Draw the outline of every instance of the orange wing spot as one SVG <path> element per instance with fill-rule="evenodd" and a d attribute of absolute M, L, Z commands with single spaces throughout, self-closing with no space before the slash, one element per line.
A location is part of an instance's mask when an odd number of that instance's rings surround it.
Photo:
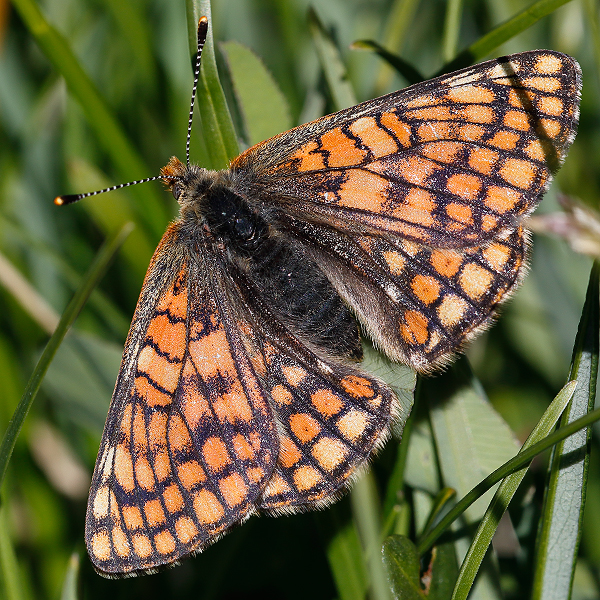
<path fill-rule="evenodd" d="M 453 136 L 451 134 L 451 123 L 442 121 L 430 121 L 419 126 L 417 132 L 416 136 L 420 142 L 437 141 L 446 139 Z"/>
<path fill-rule="evenodd" d="M 128 556 L 130 554 L 131 550 L 128 540 L 125 534 L 119 525 L 112 528 L 112 533 L 113 547 L 115 551 L 119 556 L 124 557 Z"/>
<path fill-rule="evenodd" d="M 465 225 L 469 225 L 473 223 L 472 212 L 471 208 L 465 204 L 453 203 L 449 203 L 446 207 L 446 212 L 449 217 L 453 220 L 457 222 Z"/>
<path fill-rule="evenodd" d="M 471 124 L 463 124 L 458 130 L 455 137 L 462 140 L 472 142 L 480 140 L 486 132 L 485 128 L 479 125 Z"/>
<path fill-rule="evenodd" d="M 233 449 L 235 454 L 239 459 L 243 460 L 247 460 L 251 459 L 255 457 L 255 452 L 253 448 L 246 438 L 241 434 L 237 434 L 232 440 Z"/>
<path fill-rule="evenodd" d="M 349 394 L 355 398 L 359 399 L 372 398 L 375 394 L 373 387 L 373 383 L 367 379 L 353 375 L 350 375 L 341 380 L 340 383 L 341 387 Z"/>
<path fill-rule="evenodd" d="M 392 154 L 398 151 L 398 146 L 394 139 L 383 129 L 377 123 L 373 117 L 365 117 L 355 120 L 349 127 L 350 131 L 359 138 L 362 144 L 369 148 L 375 158 Z"/>
<path fill-rule="evenodd" d="M 351 409 L 339 419 L 336 425 L 339 431 L 344 438 L 354 442 L 358 440 L 362 436 L 366 429 L 368 424 L 368 418 L 366 413 L 357 409 Z"/>
<path fill-rule="evenodd" d="M 311 489 L 318 483 L 322 481 L 322 477 L 316 469 L 310 466 L 301 466 L 294 471 L 293 476 L 294 483 L 297 489 L 301 492 Z"/>
<path fill-rule="evenodd" d="M 206 481 L 206 475 L 203 469 L 197 461 L 192 460 L 181 464 L 177 467 L 178 478 L 181 483 L 187 490 L 191 490 L 195 486 Z"/>
<path fill-rule="evenodd" d="M 484 87 L 476 85 L 467 85 L 460 87 L 452 88 L 447 92 L 446 96 L 450 101 L 458 103 L 492 103 L 495 99 L 494 93 Z"/>
<path fill-rule="evenodd" d="M 515 129 L 522 131 L 527 131 L 531 129 L 531 125 L 529 116 L 527 112 L 521 111 L 507 111 L 504 116 L 504 125 L 510 128 Z"/>
<path fill-rule="evenodd" d="M 387 251 L 382 254 L 391 274 L 397 276 L 401 274 L 403 270 L 406 263 L 406 259 L 397 251 Z"/>
<path fill-rule="evenodd" d="M 467 105 L 459 111 L 460 117 L 466 121 L 477 123 L 481 123 L 488 124 L 493 123 L 496 119 L 495 111 L 491 107 L 479 105 Z"/>
<path fill-rule="evenodd" d="M 490 215 L 484 215 L 482 218 L 482 227 L 483 231 L 488 232 L 492 230 L 497 227 L 498 222 L 496 218 L 494 216 Z"/>
<path fill-rule="evenodd" d="M 213 399 L 212 407 L 220 422 L 227 422 L 234 423 L 240 421 L 249 423 L 253 417 L 253 413 L 244 389 L 239 379 L 235 379 L 230 385 L 229 392 L 223 392 L 222 397 Z"/>
<path fill-rule="evenodd" d="M 405 340 L 410 344 L 417 344 L 421 345 L 426 342 L 429 334 L 428 327 L 429 321 L 423 314 L 415 310 L 408 310 L 404 312 L 403 322 L 401 320 L 401 332 Z"/>
<path fill-rule="evenodd" d="M 136 506 L 124 506 L 122 509 L 123 516 L 126 527 L 130 530 L 134 530 L 142 528 L 144 524 L 143 521 L 140 509 Z"/>
<path fill-rule="evenodd" d="M 272 497 L 291 492 L 292 490 L 288 483 L 276 472 L 271 478 L 263 494 L 263 498 L 272 498 Z M 286 502 L 281 502 L 276 505 L 281 505 Z"/>
<path fill-rule="evenodd" d="M 173 537 L 170 532 L 166 531 L 161 531 L 155 535 L 154 540 L 155 545 L 158 552 L 164 555 L 172 553 L 175 549 L 175 541 Z"/>
<path fill-rule="evenodd" d="M 163 495 L 165 506 L 170 513 L 174 513 L 179 511 L 183 509 L 184 505 L 184 500 L 181 494 L 177 485 L 171 484 L 164 490 Z"/>
<path fill-rule="evenodd" d="M 434 302 L 439 297 L 440 289 L 440 284 L 435 278 L 418 274 L 413 279 L 411 283 L 411 287 L 414 293 L 419 300 L 428 305 Z"/>
<path fill-rule="evenodd" d="M 261 481 L 264 477 L 265 473 L 263 469 L 259 467 L 250 468 L 246 469 L 246 476 L 248 480 L 252 483 L 257 483 Z"/>
<path fill-rule="evenodd" d="M 515 208 L 521 197 L 519 193 L 509 188 L 494 186 L 489 186 L 484 203 L 491 209 L 500 214 L 507 212 Z"/>
<path fill-rule="evenodd" d="M 152 346 L 145 346 L 140 353 L 137 366 L 139 371 L 145 373 L 155 382 L 163 388 L 172 393 L 176 390 L 182 366 L 180 362 L 171 363 L 164 357 L 158 354 Z"/>
<path fill-rule="evenodd" d="M 515 149 L 519 141 L 521 136 L 515 132 L 504 130 L 502 130 L 497 132 L 489 141 L 489 144 L 504 150 L 511 150 Z"/>
<path fill-rule="evenodd" d="M 175 524 L 175 528 L 176 534 L 179 540 L 183 544 L 187 544 L 198 532 L 198 531 L 193 521 L 188 517 L 182 516 L 177 520 Z"/>
<path fill-rule="evenodd" d="M 554 156 L 555 152 L 550 143 L 545 140 L 536 139 L 529 142 L 523 151 L 530 159 L 545 163 L 549 158 Z"/>
<path fill-rule="evenodd" d="M 472 200 L 476 198 L 482 186 L 481 178 L 477 176 L 462 173 L 460 174 L 455 174 L 449 177 L 447 181 L 447 188 L 449 192 L 464 198 Z"/>
<path fill-rule="evenodd" d="M 408 111 L 406 115 L 409 119 L 413 119 L 425 121 L 443 121 L 454 120 L 458 117 L 450 111 L 450 107 L 446 106 L 434 106 L 432 107 L 421 108 Z"/>
<path fill-rule="evenodd" d="M 192 359 L 196 367 L 203 377 L 214 377 L 220 374 L 228 374 L 237 375 L 235 364 L 231 355 L 229 344 L 226 334 L 223 328 L 219 328 L 199 340 L 194 340 L 189 343 L 189 348 Z"/>
<path fill-rule="evenodd" d="M 499 272 L 504 268 L 510 257 L 511 253 L 509 247 L 500 243 L 493 243 L 483 249 L 482 253 L 483 257 L 493 269 Z"/>
<path fill-rule="evenodd" d="M 98 489 L 94 497 L 93 504 L 92 503 L 94 517 L 97 519 L 100 519 L 108 515 L 109 505 L 109 488 L 105 485 Z"/>
<path fill-rule="evenodd" d="M 154 411 L 150 418 L 150 422 L 148 425 L 148 438 L 150 441 L 150 446 L 153 450 L 157 450 L 161 448 L 165 448 L 167 444 L 167 415 L 161 411 Z"/>
<path fill-rule="evenodd" d="M 151 555 L 152 551 L 152 546 L 148 537 L 145 535 L 139 533 L 132 536 L 132 541 L 135 553 L 139 557 L 143 559 Z"/>
<path fill-rule="evenodd" d="M 421 95 L 407 102 L 406 103 L 406 107 L 410 108 L 414 108 L 422 106 L 428 106 L 435 105 L 440 103 L 440 98 L 436 96 L 430 95 Z"/>
<path fill-rule="evenodd" d="M 444 327 L 451 327 L 460 323 L 467 308 L 467 304 L 465 300 L 453 294 L 449 293 L 443 299 L 437 309 L 437 315 L 440 322 Z"/>
<path fill-rule="evenodd" d="M 143 508 L 149 526 L 154 527 L 165 522 L 165 515 L 160 502 L 158 499 L 146 501 Z"/>
<path fill-rule="evenodd" d="M 361 170 L 351 170 L 346 173 L 345 181 L 338 190 L 338 194 L 340 198 L 339 205 L 349 208 L 356 208 L 378 213 L 382 212 L 383 207 L 387 200 L 387 192 L 389 185 L 387 180 L 373 172 Z M 381 167 L 375 162 L 369 164 L 369 170 L 376 171 Z"/>
<path fill-rule="evenodd" d="M 182 418 L 178 414 L 173 414 L 169 422 L 168 439 L 172 450 L 177 451 L 189 451 L 192 445 L 192 441 L 187 427 Z"/>
<path fill-rule="evenodd" d="M 218 471 L 230 464 L 231 460 L 225 444 L 221 438 L 214 436 L 207 439 L 202 448 L 203 457 L 206 464 L 214 471 Z"/>
<path fill-rule="evenodd" d="M 133 408 L 132 404 L 127 404 L 124 409 L 120 427 L 121 432 L 125 435 L 128 440 L 130 435 L 131 430 L 131 426 L 132 412 Z"/>
<path fill-rule="evenodd" d="M 184 392 L 180 402 L 181 409 L 188 424 L 191 429 L 195 429 L 202 420 L 211 416 L 211 413 L 208 401 L 203 395 L 201 395 L 194 382 L 189 382 L 184 378 L 182 388 Z"/>
<path fill-rule="evenodd" d="M 173 288 L 168 289 L 164 295 L 160 299 L 155 309 L 159 312 L 166 311 L 173 317 L 177 319 L 185 319 L 187 315 L 187 291 L 185 287 L 180 287 L 180 292 L 176 295 L 173 294 Z"/>
<path fill-rule="evenodd" d="M 111 550 L 112 546 L 107 531 L 102 531 L 96 533 L 93 535 L 91 545 L 92 553 L 99 561 L 104 561 L 109 559 L 111 555 Z"/>
<path fill-rule="evenodd" d="M 557 56 L 548 54 L 549 55 L 541 55 L 536 59 L 535 69 L 539 72 L 547 74 L 551 74 L 558 73 L 562 68 L 563 61 Z"/>
<path fill-rule="evenodd" d="M 485 175 L 490 175 L 498 160 L 499 156 L 497 152 L 487 148 L 476 147 L 471 150 L 469 158 L 469 166 L 475 170 Z"/>
<path fill-rule="evenodd" d="M 521 160 L 513 158 L 508 158 L 500 170 L 500 174 L 507 182 L 516 187 L 527 189 L 531 188 L 535 182 L 535 178 L 537 174 L 537 171 L 530 161 Z"/>
<path fill-rule="evenodd" d="M 134 389 L 138 396 L 144 400 L 150 407 L 166 406 L 170 404 L 172 400 L 170 396 L 157 389 L 144 377 L 136 377 L 134 385 Z"/>
<path fill-rule="evenodd" d="M 323 155 L 318 152 L 318 144 L 314 141 L 310 141 L 299 149 L 298 151 L 291 156 L 291 160 L 300 160 L 297 169 L 301 171 L 320 170 L 326 168 L 326 166 L 323 160 Z"/>
<path fill-rule="evenodd" d="M 279 463 L 285 468 L 289 468 L 296 464 L 302 458 L 302 454 L 296 445 L 288 436 L 283 436 L 280 441 L 280 447 L 278 459 Z"/>
<path fill-rule="evenodd" d="M 202 524 L 213 524 L 223 518 L 224 514 L 224 510 L 222 505 L 215 495 L 207 489 L 201 489 L 194 494 L 193 504 L 198 521 Z"/>
<path fill-rule="evenodd" d="M 455 161 L 458 153 L 465 147 L 461 142 L 439 141 L 441 142 L 431 142 L 426 144 L 420 149 L 420 153 L 428 158 L 446 163 L 451 163 Z"/>
<path fill-rule="evenodd" d="M 271 395 L 274 401 L 280 406 L 286 406 L 292 403 L 293 397 L 290 391 L 284 386 L 280 384 L 278 384 L 273 387 L 271 391 Z"/>
<path fill-rule="evenodd" d="M 349 452 L 348 448 L 339 440 L 334 438 L 324 437 L 316 442 L 311 451 L 312 454 L 322 468 L 328 471 L 332 471 L 342 463 L 347 456 Z"/>
<path fill-rule="evenodd" d="M 435 203 L 432 194 L 424 190 L 416 188 L 410 188 L 403 202 L 396 205 L 393 210 L 392 215 L 396 218 L 426 227 L 431 227 L 434 223 L 433 211 L 435 208 Z"/>
<path fill-rule="evenodd" d="M 455 275 L 458 271 L 462 263 L 462 257 L 457 253 L 452 251 L 438 250 L 431 251 L 430 261 L 432 265 L 439 274 L 444 277 L 449 278 Z"/>
<path fill-rule="evenodd" d="M 546 137 L 553 139 L 557 137 L 560 133 L 561 129 L 561 125 L 559 121 L 551 119 L 541 119 L 539 128 L 543 132 Z"/>
<path fill-rule="evenodd" d="M 320 414 L 326 417 L 330 417 L 338 413 L 343 408 L 343 403 L 341 399 L 329 389 L 321 389 L 311 394 L 311 401 Z"/>
<path fill-rule="evenodd" d="M 321 138 L 322 149 L 329 152 L 328 163 L 330 167 L 339 167 L 352 166 L 362 163 L 367 156 L 367 151 L 358 148 L 353 140 L 343 133 L 341 129 L 337 127 L 323 134 Z"/>
<path fill-rule="evenodd" d="M 433 161 L 417 156 L 411 156 L 404 159 L 399 160 L 395 166 L 395 172 L 409 182 L 421 186 L 425 186 L 427 179 L 435 172 L 443 168 Z"/>
<path fill-rule="evenodd" d="M 113 522 L 121 523 L 121 517 L 118 504 L 114 493 L 111 489 L 110 494 L 110 512 Z"/>
<path fill-rule="evenodd" d="M 166 314 L 158 314 L 151 319 L 147 332 L 146 337 L 154 341 L 158 346 L 162 352 L 168 354 L 171 360 L 177 359 L 182 362 L 185 353 L 186 345 L 186 331 L 184 322 L 179 322 L 171 323 Z"/>
<path fill-rule="evenodd" d="M 291 366 L 282 366 L 281 369 L 284 376 L 287 381 L 291 386 L 296 387 L 300 385 L 303 379 L 307 376 L 307 372 L 303 369 L 299 367 Z"/>
<path fill-rule="evenodd" d="M 317 421 L 308 414 L 300 413 L 290 415 L 289 422 L 291 430 L 298 439 L 303 443 L 309 442 L 317 436 L 321 429 Z"/>
<path fill-rule="evenodd" d="M 135 485 L 132 460 L 130 452 L 124 444 L 118 444 L 115 455 L 114 471 L 116 479 L 126 492 L 131 492 L 135 489 Z"/>
<path fill-rule="evenodd" d="M 135 466 L 135 473 L 138 484 L 147 491 L 153 491 L 155 482 L 153 471 L 146 457 L 141 457 L 137 459 Z"/>
<path fill-rule="evenodd" d="M 488 291 L 493 281 L 493 276 L 491 272 L 473 263 L 469 263 L 464 266 L 459 276 L 459 281 L 463 290 L 470 298 L 475 299 L 481 297 L 484 293 Z"/>
<path fill-rule="evenodd" d="M 137 403 L 135 410 L 135 414 L 133 418 L 133 446 L 135 449 L 136 453 L 145 452 L 148 447 L 148 443 L 146 435 L 146 424 L 141 406 Z"/>
<path fill-rule="evenodd" d="M 562 86 L 560 79 L 552 77 L 528 77 L 523 80 L 523 84 L 527 87 L 537 89 L 544 92 L 549 93 L 554 93 L 559 90 Z"/>
<path fill-rule="evenodd" d="M 380 118 L 381 124 L 393 133 L 400 144 L 405 147 L 409 147 L 411 144 L 410 135 L 411 137 L 411 127 L 405 122 L 400 120 L 396 114 L 391 112 L 383 112 Z"/>
<path fill-rule="evenodd" d="M 219 488 L 224 499 L 228 506 L 232 508 L 241 504 L 247 497 L 248 487 L 242 478 L 238 473 L 233 473 L 227 477 L 219 480 Z"/>

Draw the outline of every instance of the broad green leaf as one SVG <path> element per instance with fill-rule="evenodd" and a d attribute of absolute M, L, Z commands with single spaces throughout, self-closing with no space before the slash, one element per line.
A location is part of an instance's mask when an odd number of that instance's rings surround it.
<path fill-rule="evenodd" d="M 556 600 L 570 597 L 577 558 L 587 486 L 591 428 L 586 428 L 559 443 L 553 450 L 550 473 L 542 515 L 536 555 L 533 598 Z M 569 377 L 577 381 L 577 388 L 561 423 L 565 425 L 593 410 L 596 394 L 599 346 L 599 268 L 596 262 L 591 274 L 585 303 L 574 348 L 572 364 Z"/>
<path fill-rule="evenodd" d="M 262 62 L 251 50 L 236 42 L 230 41 L 220 45 L 226 57 L 232 80 L 235 93 L 248 137 L 248 142 L 253 145 L 290 128 L 292 124 L 288 106 L 284 96 L 270 73 Z"/>
<path fill-rule="evenodd" d="M 387 538 L 382 546 L 383 560 L 386 567 L 391 591 L 396 600 L 422 600 L 426 597 L 420 587 L 420 570 L 419 559 L 414 545 L 408 538 L 398 535 L 394 535 Z"/>

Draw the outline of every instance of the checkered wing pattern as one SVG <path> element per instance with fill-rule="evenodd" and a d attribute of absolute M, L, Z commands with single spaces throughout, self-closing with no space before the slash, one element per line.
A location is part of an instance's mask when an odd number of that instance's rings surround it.
<path fill-rule="evenodd" d="M 246 286 L 243 294 L 223 265 L 207 248 L 191 257 L 188 244 L 178 243 L 177 224 L 168 230 L 151 264 L 133 320 L 100 449 L 90 491 L 86 525 L 86 544 L 95 567 L 105 575 L 123 576 L 152 571 L 202 549 L 260 508 L 270 512 L 310 508 L 334 499 L 387 434 L 393 394 L 385 385 L 355 369 L 330 360 L 326 363 L 284 327 Z M 262 309 L 250 313 L 248 304 Z"/>
<path fill-rule="evenodd" d="M 517 284 L 526 258 L 526 233 L 520 221 L 536 207 L 576 134 L 581 80 L 578 63 L 564 54 L 543 50 L 501 58 L 434 79 L 320 119 L 255 146 L 235 160 L 231 169 L 250 173 L 246 187 L 266 204 L 279 204 L 292 219 L 289 227 L 311 250 L 313 256 L 379 346 L 393 359 L 406 362 L 420 371 L 431 371 L 492 320 L 495 310 Z"/>
<path fill-rule="evenodd" d="M 121 373 L 117 382 L 91 486 L 86 525 L 86 540 L 91 560 L 102 573 L 119 575 L 150 571 L 207 546 L 232 526 L 250 515 L 273 470 L 278 451 L 278 440 L 271 406 L 244 347 L 235 322 L 217 290 L 201 286 L 204 279 L 197 266 L 177 245 L 173 227 L 164 237 L 149 270 L 126 345 Z M 156 282 L 166 282 L 156 294 Z"/>
<path fill-rule="evenodd" d="M 440 248 L 460 248 L 484 244 L 505 228 L 514 228 L 519 218 L 534 210 L 553 173 L 558 168 L 576 133 L 581 79 L 577 62 L 565 55 L 543 49 L 505 57 L 424 82 L 293 129 L 249 149 L 232 163 L 232 169 L 251 172 L 250 196 L 285 205 L 286 210 L 313 222 L 317 220 L 343 230 L 393 236 Z"/>

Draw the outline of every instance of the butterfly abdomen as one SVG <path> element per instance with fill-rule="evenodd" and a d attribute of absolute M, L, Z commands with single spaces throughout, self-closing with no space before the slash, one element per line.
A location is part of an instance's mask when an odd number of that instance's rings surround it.
<path fill-rule="evenodd" d="M 206 208 L 205 219 L 211 233 L 227 248 L 228 259 L 234 262 L 245 272 L 246 276 L 288 327 L 305 338 L 335 355 L 357 358 L 361 357 L 361 346 L 356 321 L 327 278 L 310 257 L 305 254 L 297 244 L 292 245 L 287 237 L 252 209 L 243 198 L 225 186 L 213 186 L 204 198 Z"/>

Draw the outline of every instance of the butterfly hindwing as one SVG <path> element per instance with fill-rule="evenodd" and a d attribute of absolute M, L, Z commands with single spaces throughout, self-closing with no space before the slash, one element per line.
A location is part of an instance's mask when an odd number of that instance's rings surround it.
<path fill-rule="evenodd" d="M 514 228 L 518 218 L 532 212 L 574 138 L 578 117 L 580 71 L 575 61 L 566 55 L 545 50 L 524 53 L 490 61 L 401 90 L 299 127 L 249 149 L 232 163 L 252 195 L 268 203 L 279 203 L 301 219 L 321 222 L 345 231 L 394 236 L 441 248 L 458 248 L 484 244 L 504 228 Z"/>

